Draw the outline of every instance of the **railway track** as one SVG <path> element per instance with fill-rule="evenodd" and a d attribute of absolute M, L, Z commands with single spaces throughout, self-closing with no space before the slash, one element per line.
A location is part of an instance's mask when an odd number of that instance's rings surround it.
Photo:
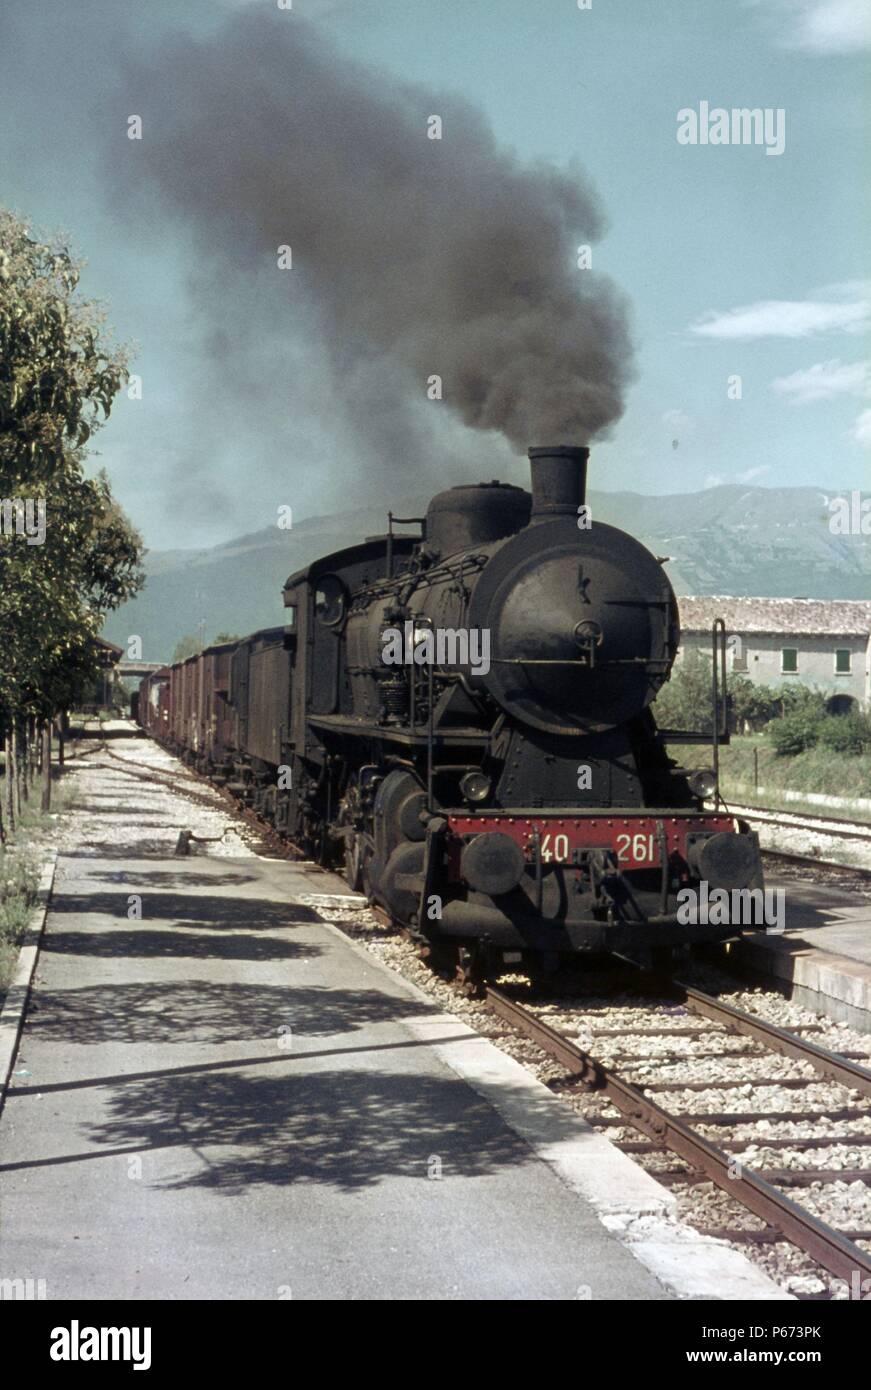
<path fill-rule="evenodd" d="M 101 753 L 120 772 L 139 781 L 166 788 L 198 805 L 212 806 L 216 798 L 226 805 L 230 817 L 243 821 L 256 838 L 260 849 L 267 851 L 269 857 L 284 858 L 296 861 L 305 859 L 305 855 L 264 819 L 225 788 L 216 784 L 192 766 L 183 764 L 180 772 L 158 770 L 146 762 L 115 752 L 104 739 L 76 752 L 69 765 L 75 768 L 75 761 L 94 758 Z"/>
<path fill-rule="evenodd" d="M 648 1030 L 635 1025 L 603 1031 L 597 1035 L 623 1065 L 608 1064 L 546 1021 L 539 1008 L 527 1007 L 501 989 L 488 988 L 485 1001 L 491 1010 L 561 1065 L 568 1077 L 554 1089 L 581 1089 L 595 1094 L 618 1114 L 586 1115 L 595 1127 L 639 1130 L 642 1141 L 615 1138 L 618 1147 L 637 1155 L 666 1155 L 680 1164 L 656 1168 L 654 1175 L 668 1186 L 711 1182 L 763 1223 L 759 1226 L 707 1226 L 707 1234 L 733 1241 L 761 1245 L 787 1240 L 853 1291 L 871 1276 L 871 1252 L 861 1246 L 871 1243 L 871 1223 L 842 1230 L 822 1220 L 787 1191 L 835 1182 L 871 1184 L 871 1166 L 854 1169 L 755 1167 L 738 1156 L 752 1147 L 751 1140 L 728 1137 L 741 1125 L 785 1122 L 826 1123 L 830 1132 L 806 1138 L 758 1136 L 767 1151 L 794 1149 L 869 1148 L 871 1134 L 831 1133 L 835 1125 L 871 1116 L 871 1072 L 853 1056 L 831 1053 L 797 1032 L 789 1032 L 689 986 L 669 980 L 663 994 L 685 1010 L 684 1018 L 705 1020 L 703 1028 L 676 1022 L 673 1011 Z M 653 1057 L 619 1052 L 620 1043 L 639 1036 L 659 1041 L 665 1038 L 740 1039 L 754 1050 L 715 1054 L 741 1063 L 773 1055 L 801 1061 L 813 1074 L 809 1077 L 753 1077 L 754 1094 L 770 1086 L 793 1093 L 796 1102 L 761 1112 L 726 1108 L 729 1092 L 741 1094 L 742 1079 L 686 1080 L 677 1075 L 653 1082 L 631 1079 L 640 1062 L 654 1060 L 663 1079 L 666 1069 L 688 1059 L 659 1053 Z M 697 1112 L 687 1109 L 695 1095 L 713 1090 L 724 1094 L 723 1110 Z M 813 1099 L 813 1082 L 819 1078 L 839 1088 L 840 1101 L 822 1108 Z M 640 986 L 660 991 L 664 982 L 641 970 L 637 977 Z M 680 1108 L 664 1108 L 653 1096 L 678 1093 L 683 1099 Z M 812 1099 L 802 1105 L 804 1091 Z"/>
<path fill-rule="evenodd" d="M 846 839 L 856 839 L 871 842 L 871 825 L 844 817 L 828 817 L 809 812 L 795 812 L 784 809 L 756 806 L 733 805 L 729 803 L 729 812 L 747 819 L 753 819 L 763 822 L 787 825 L 795 824 L 797 828 L 841 835 Z"/>
<path fill-rule="evenodd" d="M 761 846 L 764 852 L 784 860 L 815 864 L 826 864 L 871 871 L 871 825 L 841 817 L 820 816 L 814 813 L 796 812 L 774 808 L 729 803 L 729 811 L 761 832 Z M 768 827 L 777 835 L 765 834 Z"/>

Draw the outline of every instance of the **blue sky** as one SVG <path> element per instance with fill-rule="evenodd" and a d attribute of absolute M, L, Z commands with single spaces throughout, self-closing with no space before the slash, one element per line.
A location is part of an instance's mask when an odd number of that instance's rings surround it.
<path fill-rule="evenodd" d="M 499 142 L 527 161 L 581 162 L 602 200 L 609 229 L 593 249 L 594 268 L 612 278 L 630 300 L 637 372 L 622 420 L 593 453 L 592 486 L 660 494 L 748 480 L 765 486 L 865 487 L 871 436 L 871 373 L 867 362 L 871 291 L 867 262 L 869 198 L 867 147 L 871 3 L 867 0 L 596 0 L 585 11 L 574 0 L 295 0 L 284 22 L 314 21 L 360 62 L 434 89 L 463 96 L 481 108 Z M 296 518 L 340 509 L 365 495 L 353 473 L 354 428 L 323 395 L 288 384 L 287 424 L 278 437 L 254 398 L 231 429 L 215 410 L 221 382 L 211 374 L 197 315 L 195 251 L 179 223 L 126 208 L 105 172 L 99 129 L 132 52 L 145 71 L 154 46 L 170 35 L 220 29 L 224 12 L 275 7 L 271 0 L 185 0 L 185 4 L 5 0 L 0 19 L 0 200 L 46 228 L 64 228 L 88 262 L 84 287 L 105 302 L 118 337 L 135 343 L 143 400 L 121 399 L 97 446 L 119 497 L 155 549 L 210 544 L 271 523 L 276 503 L 292 499 Z M 703 103 L 716 107 L 783 108 L 786 149 L 771 157 L 761 145 L 679 145 L 676 113 Z M 447 477 L 470 470 L 525 481 L 525 464 L 501 441 L 452 426 L 443 430 Z M 129 110 L 149 115 L 147 83 L 129 92 Z M 194 467 L 201 504 L 179 485 Z M 380 480 L 370 502 L 394 500 Z M 729 398 L 729 378 L 741 377 L 741 399 Z M 304 383 L 305 340 L 296 344 Z"/>

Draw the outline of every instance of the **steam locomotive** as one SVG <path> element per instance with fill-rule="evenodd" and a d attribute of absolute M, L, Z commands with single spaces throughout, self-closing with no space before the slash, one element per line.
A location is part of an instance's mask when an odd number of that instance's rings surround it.
<path fill-rule="evenodd" d="M 143 726 L 324 864 L 342 866 L 348 884 L 407 928 L 437 965 L 456 965 L 471 981 L 511 962 L 558 959 L 567 953 L 665 951 L 685 943 L 736 935 L 734 924 L 689 922 L 679 909 L 681 891 L 702 884 L 731 892 L 762 887 L 758 838 L 721 808 L 716 789 L 717 749 L 725 739 L 725 632 L 713 633 L 714 729 L 696 736 L 658 730 L 649 706 L 670 672 L 679 641 L 678 604 L 661 562 L 629 534 L 591 518 L 585 499 L 586 447 L 530 448 L 531 491 L 497 482 L 450 488 L 431 499 L 425 518 L 389 518 L 388 533 L 323 558 L 286 580 L 287 624 L 215 647 L 144 680 L 138 706 Z M 714 744 L 714 770 L 689 774 L 669 757 L 665 742 L 693 739 Z M 395 530 L 398 525 L 420 526 L 419 536 Z"/>

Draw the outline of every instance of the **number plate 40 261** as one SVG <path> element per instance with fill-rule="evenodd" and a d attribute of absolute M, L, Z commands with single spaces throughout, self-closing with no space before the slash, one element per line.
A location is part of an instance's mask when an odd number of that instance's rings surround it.
<path fill-rule="evenodd" d="M 615 853 L 619 864 L 623 867 L 640 867 L 655 866 L 660 863 L 659 838 L 655 831 L 629 831 L 615 832 L 610 843 L 591 844 L 583 835 L 570 831 L 545 831 L 541 833 L 540 846 L 542 863 L 571 863 L 576 861 L 576 852 L 600 848 L 612 849 Z M 531 862 L 535 862 L 536 850 L 534 838 L 530 837 L 525 846 L 525 856 Z"/>

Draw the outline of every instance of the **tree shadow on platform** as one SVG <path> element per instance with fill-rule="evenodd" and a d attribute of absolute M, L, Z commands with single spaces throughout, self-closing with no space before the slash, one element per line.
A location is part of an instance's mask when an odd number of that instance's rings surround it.
<path fill-rule="evenodd" d="M 163 827 L 149 826 L 149 831 L 160 828 L 173 831 L 172 837 L 157 839 L 140 839 L 134 844 L 119 844 L 113 840 L 102 841 L 94 839 L 82 842 L 78 850 L 63 850 L 63 859 L 82 860 L 93 862 L 103 859 L 124 861 L 173 860 L 178 834 L 182 827 L 177 823 Z M 226 857 L 233 857 L 198 853 L 192 858 L 206 860 L 211 863 L 220 862 Z M 188 856 L 184 862 L 189 862 Z"/>
<path fill-rule="evenodd" d="M 283 1027 L 308 1037 L 333 1036 L 377 1023 L 430 1015 L 437 1010 L 416 1000 L 394 997 L 377 990 L 338 990 L 314 986 L 302 987 L 220 983 L 202 978 L 179 982 L 119 983 L 53 991 L 40 988 L 28 1016 L 28 1028 L 36 1040 L 76 1044 L 226 1043 L 278 1037 Z"/>
<path fill-rule="evenodd" d="M 145 891 L 141 895 L 143 924 L 175 924 L 187 921 L 204 928 L 220 928 L 256 930 L 275 930 L 300 924 L 322 922 L 323 918 L 315 909 L 301 904 L 259 898 L 204 896 Z M 81 894 L 62 894 L 51 903 L 47 946 L 51 948 L 51 931 L 57 919 L 67 915 L 86 916 L 96 914 L 128 922 L 128 892 L 86 892 Z"/>
<path fill-rule="evenodd" d="M 162 1181 L 157 1185 L 174 1190 L 190 1188 L 211 1189 L 231 1197 L 265 1185 L 284 1187 L 301 1184 L 352 1191 L 395 1177 L 428 1181 L 433 1157 L 438 1158 L 444 1176 L 481 1177 L 507 1167 L 515 1169 L 535 1161 L 528 1145 L 504 1125 L 492 1108 L 456 1076 L 414 1070 L 415 1053 L 392 1054 L 396 1069 L 326 1070 L 310 1073 L 275 1075 L 226 1073 L 195 1077 L 173 1076 L 120 1087 L 110 1100 L 111 1119 L 90 1128 L 89 1140 L 115 1149 L 130 1146 L 144 1154 L 152 1147 L 187 1145 L 195 1149 L 204 1171 Z M 522 1103 L 535 1112 L 545 1108 L 550 1122 L 577 1138 L 577 1122 L 568 1108 L 563 1118 L 554 1102 L 523 1094 Z"/>
<path fill-rule="evenodd" d="M 272 934 L 255 936 L 243 931 L 217 933 L 197 930 L 193 927 L 182 931 L 159 927 L 138 930 L 110 929 L 87 932 L 54 932 L 47 937 L 43 946 L 43 954 L 64 954 L 79 957 L 89 956 L 99 958 L 154 958 L 274 961 L 317 957 L 324 954 L 319 946 L 306 944 Z"/>
<path fill-rule="evenodd" d="M 103 841 L 94 839 L 84 842 L 78 851 L 65 851 L 65 858 L 86 860 L 111 859 L 129 860 L 147 857 L 162 859 L 171 858 L 176 840 L 168 837 L 161 839 L 142 838 L 131 844 L 120 845 L 113 840 Z M 178 824 L 162 827 L 150 826 L 151 830 L 162 828 L 173 831 L 176 838 L 180 828 Z"/>
<path fill-rule="evenodd" d="M 109 871 L 102 874 L 102 880 L 128 886 L 133 886 L 173 888 L 197 887 L 220 888 L 228 886 L 236 886 L 257 881 L 258 875 L 249 873 L 217 871 L 208 873 L 180 868 L 176 870 L 149 870 Z M 216 865 L 220 865 L 221 860 L 212 860 Z"/>

